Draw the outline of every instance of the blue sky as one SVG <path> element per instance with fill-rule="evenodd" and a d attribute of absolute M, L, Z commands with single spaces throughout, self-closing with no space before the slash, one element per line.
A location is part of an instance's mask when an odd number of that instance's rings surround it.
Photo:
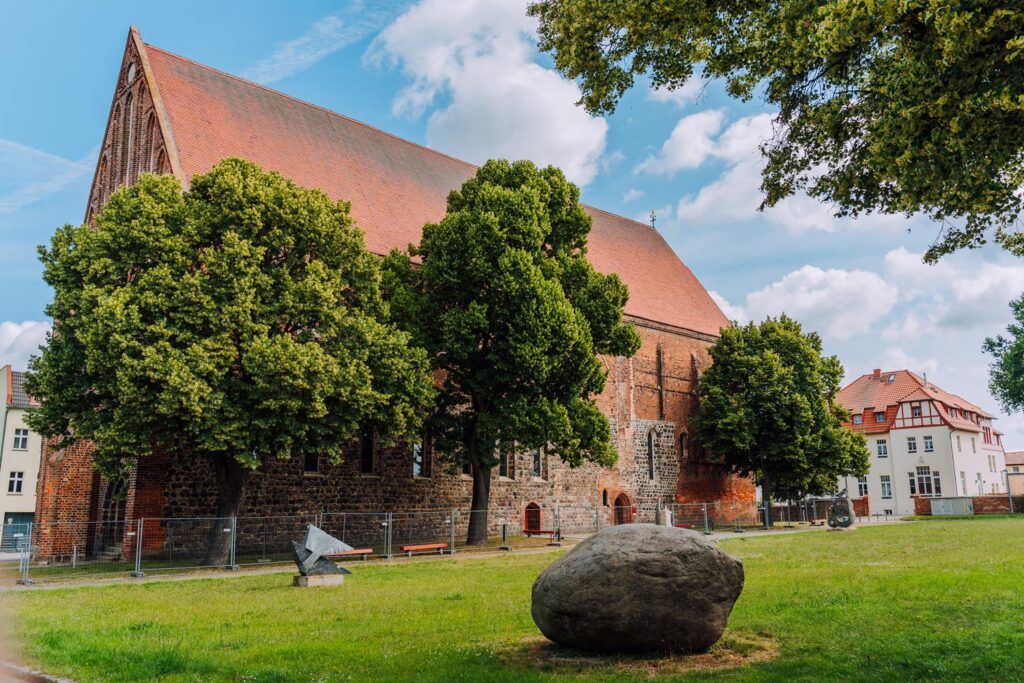
<path fill-rule="evenodd" d="M 876 368 L 910 368 L 994 412 L 981 342 L 1008 323 L 1007 301 L 1024 291 L 1024 267 L 994 249 L 957 255 L 932 268 L 918 258 L 939 230 L 923 218 L 868 217 L 857 221 L 833 219 L 828 208 L 802 196 L 760 214 L 758 142 L 770 133 L 771 109 L 759 101 L 743 103 L 728 99 L 719 83 L 694 80 L 678 92 L 652 92 L 643 82 L 629 92 L 614 115 L 595 119 L 573 105 L 579 90 L 550 69 L 550 59 L 536 52 L 533 24 L 520 1 L 477 0 L 249 2 L 241 12 L 235 4 L 200 2 L 12 3 L 0 3 L 0 93 L 0 362 L 22 366 L 45 332 L 44 307 L 49 297 L 35 252 L 60 224 L 80 222 L 128 27 L 136 23 L 146 41 L 476 163 L 497 155 L 559 164 L 582 188 L 587 203 L 645 221 L 655 208 L 658 228 L 734 320 L 787 312 L 823 334 L 828 352 L 839 354 L 850 378 Z M 997 425 L 1007 433 L 1007 446 L 1024 448 L 1024 419 L 1004 415 Z"/>

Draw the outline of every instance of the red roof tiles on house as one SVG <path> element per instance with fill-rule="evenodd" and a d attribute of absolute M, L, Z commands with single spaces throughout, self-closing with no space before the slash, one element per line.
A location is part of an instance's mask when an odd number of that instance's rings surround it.
<path fill-rule="evenodd" d="M 268 170 L 275 170 L 303 186 L 319 188 L 333 198 L 351 201 L 353 218 L 365 233 L 368 249 L 380 255 L 419 241 L 423 224 L 443 218 L 448 194 L 475 173 L 475 166 L 286 95 L 147 45 L 145 49 L 157 91 L 167 114 L 171 136 L 185 181 L 231 156 L 245 158 Z M 714 336 L 729 322 L 704 288 L 656 230 L 644 224 L 588 207 L 593 223 L 588 256 L 597 271 L 617 273 L 629 287 L 630 297 L 625 313 L 630 316 Z"/>
<path fill-rule="evenodd" d="M 1024 451 L 1005 452 L 1005 464 L 1008 466 L 1019 466 L 1024 465 Z"/>
<path fill-rule="evenodd" d="M 955 428 L 978 432 L 981 428 L 978 424 L 964 418 L 963 411 L 971 412 L 983 418 L 992 418 L 991 414 L 960 397 L 945 391 L 907 369 L 862 375 L 837 393 L 837 401 L 856 415 L 870 409 L 881 411 L 890 409 L 894 417 L 896 404 L 904 401 L 933 400 L 943 418 Z M 888 426 L 880 425 L 878 429 L 872 429 L 872 424 L 863 424 L 863 431 L 888 431 Z M 948 407 L 954 407 L 959 411 L 954 417 Z"/>

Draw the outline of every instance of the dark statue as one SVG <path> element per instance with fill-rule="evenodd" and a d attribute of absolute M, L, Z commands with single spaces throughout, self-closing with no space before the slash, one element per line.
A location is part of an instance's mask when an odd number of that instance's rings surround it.
<path fill-rule="evenodd" d="M 853 525 L 854 517 L 851 502 L 847 494 L 847 489 L 844 489 L 835 496 L 829 511 L 828 522 L 829 527 L 834 528 L 848 528 Z"/>

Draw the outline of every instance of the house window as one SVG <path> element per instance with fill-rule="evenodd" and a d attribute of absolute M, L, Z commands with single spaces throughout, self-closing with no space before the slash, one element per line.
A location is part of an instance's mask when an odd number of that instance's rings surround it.
<path fill-rule="evenodd" d="M 965 472 L 961 470 L 960 475 L 960 480 L 961 488 L 963 492 L 963 496 L 968 494 Z"/>
<path fill-rule="evenodd" d="M 910 495 L 916 495 L 917 491 L 915 481 L 915 477 L 913 472 L 908 472 Z"/>
<path fill-rule="evenodd" d="M 916 437 L 907 437 L 907 447 L 908 453 L 917 453 L 917 446 Z"/>
<path fill-rule="evenodd" d="M 647 452 L 647 460 L 648 478 L 653 481 L 655 477 L 654 449 L 653 434 L 653 429 L 648 431 L 647 436 L 647 444 L 646 448 Z"/>
<path fill-rule="evenodd" d="M 542 449 L 538 448 L 531 451 L 532 476 L 536 478 L 544 478 L 543 455 Z"/>
<path fill-rule="evenodd" d="M 858 425 L 863 423 L 863 415 L 861 414 L 856 414 L 852 416 L 852 423 Z"/>
<path fill-rule="evenodd" d="M 28 441 L 29 429 L 17 428 L 14 430 L 13 449 L 16 450 L 28 450 Z"/>
<path fill-rule="evenodd" d="M 320 458 L 318 453 L 304 452 L 304 473 L 318 473 L 319 471 Z"/>
<path fill-rule="evenodd" d="M 911 407 L 912 417 L 917 418 L 922 417 L 922 409 L 920 405 L 915 405 Z"/>
<path fill-rule="evenodd" d="M 881 491 L 881 498 L 886 499 L 892 499 L 892 492 L 891 479 L 889 475 L 880 475 Z"/>
<path fill-rule="evenodd" d="M 874 414 L 874 418 L 876 423 L 881 423 L 885 422 L 886 415 L 884 411 L 876 411 Z"/>
<path fill-rule="evenodd" d="M 689 454 L 688 449 L 687 434 L 683 433 L 680 437 L 680 458 L 683 463 L 688 459 Z"/>
<path fill-rule="evenodd" d="M 927 435 L 923 437 L 924 447 L 924 452 L 929 453 L 934 452 L 934 444 L 932 436 Z"/>
<path fill-rule="evenodd" d="M 867 477 L 862 477 L 858 479 L 858 496 L 863 497 L 868 496 L 868 484 Z"/>
<path fill-rule="evenodd" d="M 977 452 L 976 447 L 976 439 L 972 436 L 971 441 L 972 452 L 975 453 Z"/>
<path fill-rule="evenodd" d="M 13 493 L 18 494 L 22 493 L 24 473 L 20 471 L 11 471 L 8 486 L 8 493 Z"/>
<path fill-rule="evenodd" d="M 429 478 L 431 475 L 431 455 L 427 445 L 427 440 L 425 437 L 423 441 L 412 444 L 412 463 L 413 477 L 420 478 Z"/>
<path fill-rule="evenodd" d="M 887 441 L 884 439 L 878 439 L 876 442 L 876 449 L 878 457 L 887 457 L 888 453 L 887 448 Z"/>
<path fill-rule="evenodd" d="M 934 496 L 941 496 L 942 494 L 940 475 L 939 471 L 932 471 L 932 479 L 934 491 Z"/>
<path fill-rule="evenodd" d="M 917 488 L 920 496 L 932 496 L 934 492 L 932 481 L 932 474 L 929 466 L 920 466 L 916 468 L 917 480 Z"/>
<path fill-rule="evenodd" d="M 978 495 L 984 495 L 984 487 L 982 474 L 979 471 L 976 475 L 976 483 Z"/>
<path fill-rule="evenodd" d="M 360 473 L 365 474 L 374 474 L 377 468 L 376 447 L 376 441 L 374 431 L 369 429 L 364 429 L 361 436 L 360 445 Z"/>
<path fill-rule="evenodd" d="M 961 436 L 958 434 L 956 437 L 957 449 L 959 453 L 962 450 L 961 445 Z"/>
<path fill-rule="evenodd" d="M 602 505 L 606 507 L 607 507 L 609 503 L 608 500 L 609 500 L 608 495 L 608 491 L 609 490 L 605 489 L 602 492 Z"/>

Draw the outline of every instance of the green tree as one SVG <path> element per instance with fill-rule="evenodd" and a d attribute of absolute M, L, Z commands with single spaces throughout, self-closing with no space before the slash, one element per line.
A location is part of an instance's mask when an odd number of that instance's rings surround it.
<path fill-rule="evenodd" d="M 1008 338 L 1001 335 L 984 340 L 983 350 L 995 357 L 990 367 L 989 389 L 1007 412 L 1024 410 L 1024 295 L 1010 303 L 1014 321 L 1007 328 Z"/>
<path fill-rule="evenodd" d="M 617 275 L 597 274 L 585 257 L 591 221 L 578 200 L 580 192 L 554 167 L 539 169 L 529 162 L 490 161 L 448 198 L 446 215 L 440 223 L 425 225 L 421 242 L 408 256 L 394 250 L 385 263 L 385 287 L 394 315 L 428 353 L 432 365 L 443 379 L 438 401 L 427 423 L 431 438 L 453 471 L 468 465 L 473 476 L 472 507 L 467 542 L 477 545 L 486 541 L 491 469 L 498 463 L 497 448 L 509 451 L 543 448 L 574 466 L 589 460 L 608 466 L 617 460 L 609 424 L 591 398 L 604 388 L 606 373 L 597 354 L 631 356 L 639 346 L 638 333 L 620 318 L 629 293 Z M 409 255 L 419 258 L 421 265 L 412 264 Z"/>
<path fill-rule="evenodd" d="M 540 19 L 540 48 L 553 52 L 557 69 L 582 83 L 582 104 L 593 113 L 611 112 L 636 77 L 649 75 L 655 87 L 679 88 L 698 68 L 707 77 L 725 79 L 730 95 L 746 100 L 760 93 L 779 110 L 773 138 L 761 147 L 768 161 L 763 174 L 764 208 L 800 190 L 835 205 L 840 217 L 874 211 L 909 215 L 920 211 L 943 223 L 944 231 L 925 255 L 929 262 L 960 248 L 978 246 L 993 237 L 1016 254 L 1024 254 L 1024 235 L 1016 230 L 1024 176 L 1024 12 L 1015 0 L 950 3 L 943 0 L 802 0 L 719 2 L 704 0 L 538 0 L 529 11 Z"/>
<path fill-rule="evenodd" d="M 123 475 L 137 459 L 160 451 L 176 456 L 210 460 L 217 483 L 216 517 L 237 515 L 248 475 L 265 456 L 284 459 L 309 451 L 339 462 L 346 441 L 368 425 L 394 440 L 417 432 L 434 395 L 426 353 L 409 345 L 409 336 L 387 321 L 389 311 L 380 294 L 380 260 L 365 249 L 362 235 L 349 217 L 349 206 L 239 159 L 226 159 L 205 175 L 195 176 L 187 193 L 172 176 L 143 175 L 135 186 L 115 192 L 91 226 L 63 226 L 39 253 L 55 297 L 47 309 L 56 326 L 41 356 L 31 362 L 27 387 L 42 403 L 28 415 L 29 424 L 62 447 L 83 438 L 95 442 L 94 464 L 109 477 Z M 212 525 L 206 561 L 223 564 L 228 550 L 220 523 Z"/>
<path fill-rule="evenodd" d="M 768 318 L 763 323 L 723 329 L 720 337 L 710 349 L 713 363 L 700 379 L 697 391 L 700 408 L 694 422 L 695 435 L 701 444 L 738 475 L 751 476 L 761 487 L 764 501 L 769 504 L 775 495 L 788 499 L 831 492 L 842 475 L 862 476 L 867 473 L 869 455 L 863 435 L 842 427 L 842 422 L 850 418 L 847 410 L 834 401 L 844 371 L 837 357 L 823 357 L 821 341 L 817 333 L 803 333 L 799 323 L 784 315 L 777 319 Z"/>

